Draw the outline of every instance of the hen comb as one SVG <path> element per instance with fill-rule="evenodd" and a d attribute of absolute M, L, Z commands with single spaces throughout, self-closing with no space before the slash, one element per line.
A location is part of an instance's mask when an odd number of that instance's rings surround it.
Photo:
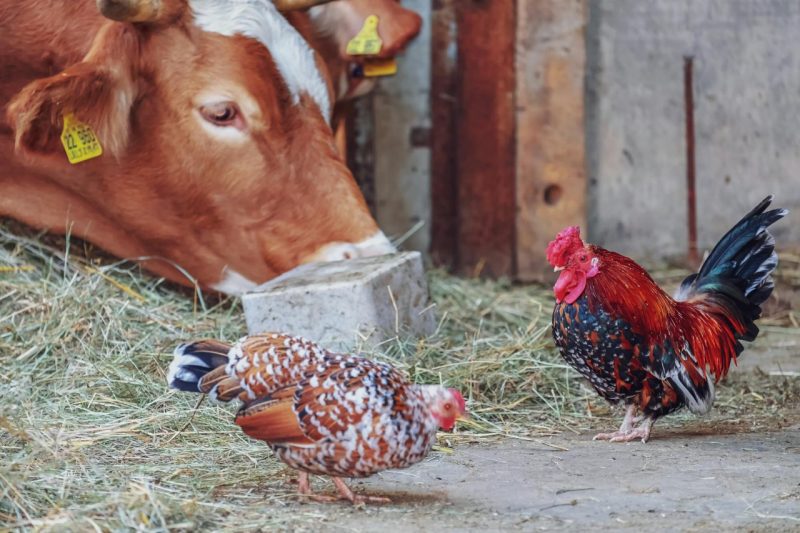
<path fill-rule="evenodd" d="M 555 267 L 561 267 L 565 266 L 569 256 L 574 250 L 584 247 L 584 243 L 580 237 L 580 228 L 577 226 L 570 226 L 558 233 L 555 239 L 548 244 L 546 252 L 548 262 Z"/>
<path fill-rule="evenodd" d="M 451 388 L 449 390 L 452 394 L 455 399 L 457 404 L 458 404 L 459 412 L 466 413 L 466 404 L 462 394 L 456 389 Z"/>

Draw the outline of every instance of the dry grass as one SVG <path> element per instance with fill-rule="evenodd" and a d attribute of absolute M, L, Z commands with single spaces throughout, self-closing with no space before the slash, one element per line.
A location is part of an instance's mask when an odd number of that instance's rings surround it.
<path fill-rule="evenodd" d="M 243 530 L 313 527 L 326 511 L 318 506 L 296 506 L 289 474 L 263 444 L 247 440 L 231 423 L 232 408 L 203 404 L 193 417 L 197 397 L 167 390 L 164 372 L 176 343 L 197 336 L 237 339 L 246 329 L 237 301 L 210 302 L 173 289 L 125 264 L 89 262 L 83 253 L 71 253 L 68 241 L 9 232 L 9 225 L 0 226 L 0 528 L 50 530 L 124 530 L 211 529 Z M 473 422 L 448 438 L 451 443 L 502 436 L 537 439 L 567 430 L 577 431 L 598 425 L 597 416 L 610 425 L 609 410 L 556 355 L 549 337 L 550 292 L 540 287 L 513 287 L 506 283 L 460 280 L 435 271 L 431 273 L 431 291 L 442 321 L 436 336 L 417 344 L 392 341 L 373 354 L 405 368 L 419 382 L 440 382 L 461 388 L 469 396 Z M 757 375 L 751 379 L 737 378 L 722 392 L 716 416 L 723 420 L 780 418 L 782 406 L 799 398 L 797 380 Z M 790 326 L 797 319 L 791 306 L 773 325 Z M 789 274 L 786 282 L 797 288 L 800 277 Z"/>

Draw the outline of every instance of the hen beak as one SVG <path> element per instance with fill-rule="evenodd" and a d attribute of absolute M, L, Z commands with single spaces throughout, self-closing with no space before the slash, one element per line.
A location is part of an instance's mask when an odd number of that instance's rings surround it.
<path fill-rule="evenodd" d="M 564 267 L 562 266 L 555 266 L 553 270 L 554 272 L 558 272 L 564 270 Z"/>

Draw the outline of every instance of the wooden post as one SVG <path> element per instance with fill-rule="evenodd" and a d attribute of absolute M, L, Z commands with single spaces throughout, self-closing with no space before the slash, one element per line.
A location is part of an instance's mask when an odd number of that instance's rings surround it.
<path fill-rule="evenodd" d="M 463 274 L 508 275 L 520 280 L 550 280 L 544 250 L 554 235 L 566 225 L 586 225 L 586 189 L 584 139 L 584 93 L 586 0 L 438 0 L 434 2 L 432 66 L 432 163 L 433 259 Z"/>
<path fill-rule="evenodd" d="M 456 168 L 458 183 L 458 229 L 456 237 L 458 250 L 458 269 L 462 274 L 500 276 L 514 274 L 515 174 L 515 123 L 514 100 L 515 80 L 514 63 L 516 39 L 516 0 L 456 0 L 457 23 L 458 109 L 455 119 L 455 132 L 457 141 Z"/>
<path fill-rule="evenodd" d="M 517 113 L 516 164 L 516 200 L 517 204 L 516 233 L 517 279 L 546 281 L 552 278 L 552 268 L 546 263 L 545 248 L 557 232 L 569 225 L 579 225 L 586 229 L 586 188 L 584 116 L 585 31 L 587 10 L 586 0 L 518 0 L 516 82 Z"/>
<path fill-rule="evenodd" d="M 431 256 L 434 262 L 449 269 L 454 269 L 457 265 L 458 189 L 456 170 L 456 150 L 455 119 L 457 111 L 457 33 L 455 5 L 459 0 L 438 0 L 433 3 L 431 26 L 431 91 L 430 95 L 431 109 L 431 211 L 432 215 L 431 236 Z"/>

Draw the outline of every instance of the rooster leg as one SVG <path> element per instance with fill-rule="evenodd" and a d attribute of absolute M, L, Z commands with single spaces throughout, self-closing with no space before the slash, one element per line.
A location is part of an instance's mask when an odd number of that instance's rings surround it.
<path fill-rule="evenodd" d="M 372 503 L 389 503 L 392 501 L 388 498 L 368 496 L 356 495 L 352 491 L 340 477 L 332 477 L 333 481 L 338 490 L 341 495 L 341 497 L 350 501 L 356 505 L 369 502 Z"/>
<path fill-rule="evenodd" d="M 616 441 L 627 436 L 634 430 L 634 425 L 637 420 L 636 414 L 638 409 L 636 405 L 632 404 L 627 407 L 625 416 L 621 425 L 618 431 L 610 433 L 601 433 L 596 435 L 592 440 L 603 440 Z"/>

